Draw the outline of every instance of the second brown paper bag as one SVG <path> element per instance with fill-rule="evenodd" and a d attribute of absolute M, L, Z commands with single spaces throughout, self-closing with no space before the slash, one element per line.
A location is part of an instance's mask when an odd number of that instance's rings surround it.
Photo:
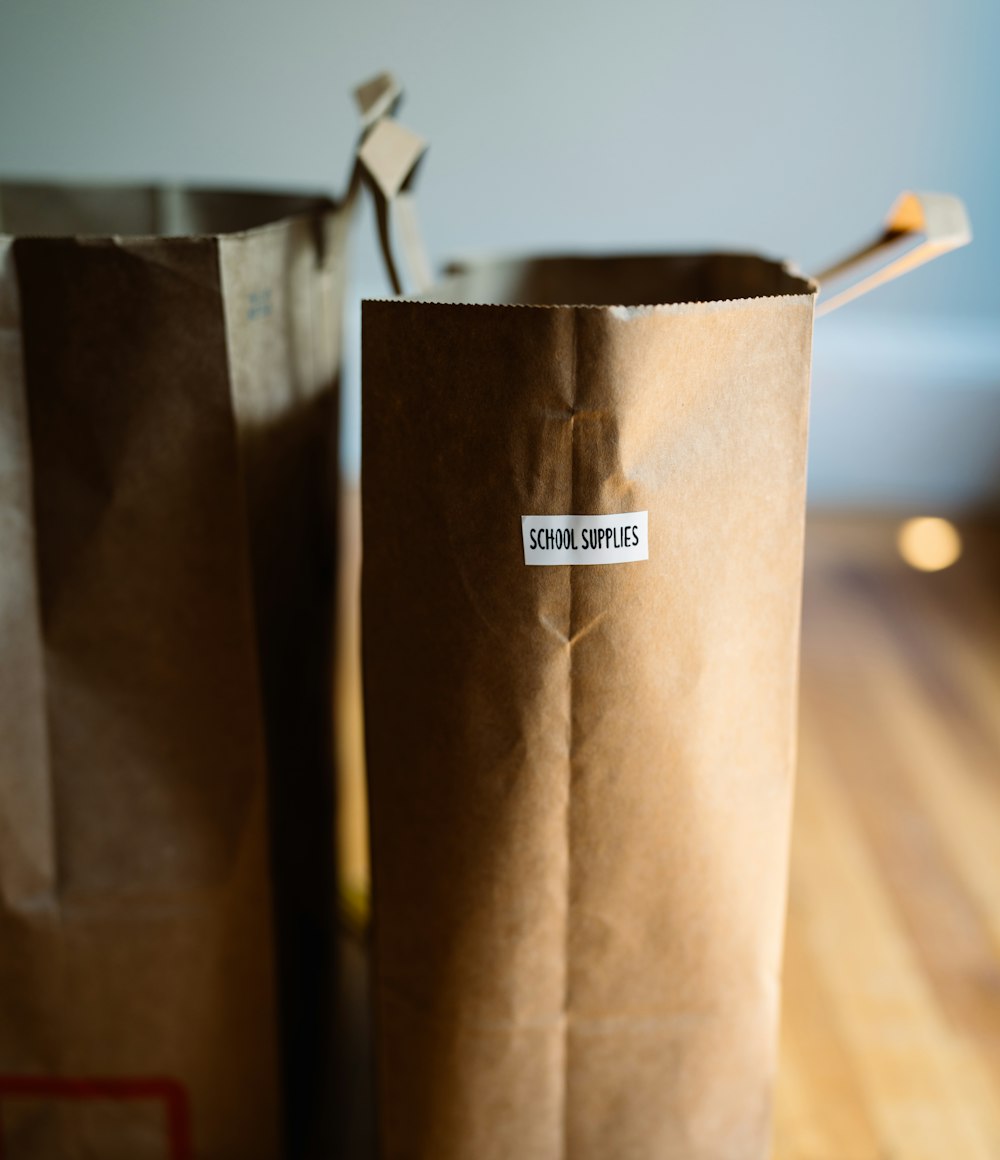
<path fill-rule="evenodd" d="M 0 695 L 0 1154 L 12 1160 L 91 1155 L 107 1160 L 272 1160 L 330 1152 L 333 983 L 331 640 L 338 559 L 334 549 L 337 409 L 348 235 L 358 184 L 343 197 L 162 187 L 0 184 Z M 364 132 L 397 96 L 393 78 L 381 76 L 358 92 Z"/>
<path fill-rule="evenodd" d="M 677 271 L 666 261 L 635 259 L 598 271 L 610 301 L 644 301 L 635 280 L 658 279 L 658 301 L 679 273 L 708 280 L 702 291 L 677 287 L 677 297 L 719 296 L 711 281 L 728 278 L 773 296 L 645 312 L 625 309 L 368 303 L 365 307 L 364 654 L 376 904 L 375 983 L 386 1157 L 730 1157 L 763 1155 L 768 1123 L 790 805 L 812 298 L 811 285 L 766 262 L 734 258 Z M 614 564 L 525 566 L 521 516 L 565 513 L 637 513 L 648 513 L 648 560 Z M 588 264 L 564 263 L 534 272 L 570 280 L 557 298 L 596 300 L 578 289 Z"/>

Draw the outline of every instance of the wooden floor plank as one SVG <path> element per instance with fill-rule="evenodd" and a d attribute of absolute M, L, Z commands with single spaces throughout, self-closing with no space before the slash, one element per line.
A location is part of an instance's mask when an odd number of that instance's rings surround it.
<path fill-rule="evenodd" d="M 892 522 L 812 521 L 804 613 L 799 781 L 793 844 L 780 1070 L 776 1111 L 775 1160 L 997 1160 L 1000 1156 L 1000 574 L 996 533 L 975 533 L 976 550 L 947 576 L 922 576 L 905 568 L 894 554 Z"/>
<path fill-rule="evenodd" d="M 802 936 L 808 944 L 868 1103 L 884 1155 L 919 1160 L 936 1160 L 951 1155 L 978 1160 L 1000 1156 L 1000 1136 L 994 1138 L 964 1097 L 963 1074 L 972 1067 L 958 1038 L 951 1033 L 875 861 L 833 771 L 820 754 L 805 747 L 799 793 L 794 870 L 802 893 L 810 900 L 801 915 Z M 840 1160 L 835 1154 L 807 1160 Z"/>
<path fill-rule="evenodd" d="M 775 1101 L 775 1160 L 880 1160 L 879 1136 L 871 1117 L 865 1092 L 831 1005 L 831 999 L 811 949 L 805 942 L 803 927 L 810 901 L 797 883 L 790 902 L 791 917 L 786 938 L 780 1072 Z"/>

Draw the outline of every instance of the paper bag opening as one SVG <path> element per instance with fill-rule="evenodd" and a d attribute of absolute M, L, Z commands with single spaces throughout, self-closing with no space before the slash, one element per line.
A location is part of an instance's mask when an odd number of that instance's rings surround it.
<path fill-rule="evenodd" d="M 418 298 L 425 301 L 503 305 L 567 306 L 572 305 L 638 307 L 807 294 L 816 291 L 813 282 L 794 273 L 787 265 L 751 254 L 703 253 L 681 253 L 672 255 L 644 254 L 534 257 L 502 259 L 450 265 L 443 280 Z"/>

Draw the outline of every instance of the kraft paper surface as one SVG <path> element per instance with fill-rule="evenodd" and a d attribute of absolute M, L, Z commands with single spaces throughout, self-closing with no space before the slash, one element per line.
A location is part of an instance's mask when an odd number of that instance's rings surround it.
<path fill-rule="evenodd" d="M 367 301 L 363 307 L 363 652 L 374 893 L 373 972 L 381 1153 L 388 1160 L 764 1160 L 768 1154 L 793 767 L 810 357 L 815 285 L 773 262 L 737 254 L 496 262 L 457 272 L 419 300 Z M 648 512 L 648 559 L 584 566 L 526 566 L 521 517 Z"/>

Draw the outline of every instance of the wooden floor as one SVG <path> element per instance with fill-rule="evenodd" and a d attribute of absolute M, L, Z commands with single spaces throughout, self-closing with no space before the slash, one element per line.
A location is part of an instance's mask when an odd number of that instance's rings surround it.
<path fill-rule="evenodd" d="M 787 939 L 781 1066 L 777 1097 L 775 1160 L 998 1160 L 1000 1156 L 1000 544 L 995 533 L 966 529 L 966 553 L 951 570 L 925 575 L 905 567 L 894 552 L 894 522 L 826 520 L 810 521 L 804 608 L 800 753 Z"/>

